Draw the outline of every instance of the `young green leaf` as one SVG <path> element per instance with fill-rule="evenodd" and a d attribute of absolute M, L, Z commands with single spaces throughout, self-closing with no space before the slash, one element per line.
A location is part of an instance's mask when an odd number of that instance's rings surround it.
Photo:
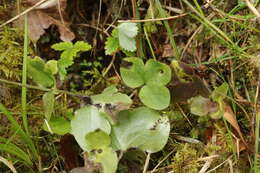
<path fill-rule="evenodd" d="M 52 117 L 51 119 L 43 124 L 43 129 L 46 131 L 60 135 L 65 135 L 65 134 L 70 132 L 71 131 L 71 127 L 70 122 L 63 117 Z M 47 123 L 49 124 L 46 124 Z"/>
<path fill-rule="evenodd" d="M 111 142 L 110 136 L 106 133 L 100 130 L 96 130 L 98 131 L 91 132 L 87 134 L 85 140 L 86 140 L 86 144 L 90 150 L 98 149 L 102 149 L 110 146 Z"/>
<path fill-rule="evenodd" d="M 51 60 L 47 61 L 47 63 L 45 65 L 45 67 L 46 71 L 50 71 L 54 76 L 58 71 L 58 62 L 55 60 Z"/>
<path fill-rule="evenodd" d="M 156 110 L 160 110 L 164 109 L 168 107 L 170 103 L 170 94 L 169 90 L 165 86 L 155 85 L 144 85 L 146 86 L 142 87 L 139 93 L 139 97 L 143 103 L 145 105 L 151 108 Z"/>
<path fill-rule="evenodd" d="M 100 94 L 91 96 L 92 101 L 94 105 L 100 105 L 100 111 L 106 112 L 106 113 L 111 116 L 107 117 L 110 121 L 110 123 L 114 124 L 116 121 L 116 119 L 117 113 L 121 111 L 122 110 L 128 109 L 131 106 L 132 102 L 131 98 L 127 95 L 125 94 L 119 93 L 116 87 L 117 86 L 111 85 L 113 86 L 108 87 Z"/>
<path fill-rule="evenodd" d="M 132 99 L 131 101 L 130 97 L 125 94 L 119 93 L 115 85 L 111 85 L 113 86 L 108 87 L 100 94 L 91 96 L 91 98 L 94 104 L 102 104 L 100 105 L 109 104 L 114 104 L 123 103 L 130 106 L 132 103 Z"/>
<path fill-rule="evenodd" d="M 112 134 L 112 143 L 115 148 L 125 151 L 130 148 L 139 148 L 145 151 L 153 153 L 161 150 L 167 142 L 170 130 L 170 125 L 167 117 L 162 117 L 156 112 L 152 110 L 145 107 L 141 107 L 139 108 L 122 111 L 119 114 L 118 123 L 113 127 Z"/>
<path fill-rule="evenodd" d="M 214 89 L 214 90 L 210 96 L 212 99 L 212 100 L 216 101 L 224 99 L 226 96 L 229 88 L 227 83 L 226 82 L 224 83 L 218 87 Z"/>
<path fill-rule="evenodd" d="M 128 51 L 135 51 L 136 49 L 136 45 L 135 36 L 136 36 L 138 32 L 138 28 L 136 24 L 137 23 L 122 23 L 117 27 L 118 29 L 118 35 L 120 47 Z"/>
<path fill-rule="evenodd" d="M 45 115 L 45 118 L 49 121 L 54 111 L 54 104 L 55 100 L 53 91 L 50 91 L 44 94 L 42 100 L 43 98 L 43 103 Z"/>
<path fill-rule="evenodd" d="M 205 116 L 212 112 L 215 112 L 218 108 L 216 104 L 212 104 L 214 103 L 209 99 L 201 96 L 197 96 L 190 99 L 190 110 L 192 114 L 200 116 Z"/>
<path fill-rule="evenodd" d="M 102 168 L 102 173 L 115 173 L 117 169 L 118 160 L 116 152 L 110 147 L 106 147 L 100 150 L 97 150 L 94 156 L 94 159 L 91 159 L 94 161 L 101 164 Z"/>
<path fill-rule="evenodd" d="M 85 138 L 88 133 L 93 132 L 99 129 L 103 131 L 108 134 L 110 134 L 111 129 L 110 125 L 108 121 L 105 117 L 104 113 L 100 112 L 96 107 L 92 106 L 86 106 L 76 111 L 74 117 L 71 121 L 71 134 L 73 134 L 76 140 L 80 146 L 84 151 L 90 151 L 91 149 L 86 143 Z"/>
<path fill-rule="evenodd" d="M 70 42 L 63 42 L 52 45 L 53 50 L 62 51 L 60 59 L 58 61 L 58 66 L 61 79 L 64 80 L 65 77 L 67 73 L 66 69 L 74 63 L 73 61 L 75 57 L 76 57 L 78 52 L 85 51 L 87 51 L 91 49 L 91 45 L 82 41 L 79 41 L 74 44 L 74 45 Z"/>
<path fill-rule="evenodd" d="M 39 57 L 35 57 L 34 59 L 28 59 L 28 75 L 32 77 L 33 81 L 37 83 L 39 85 L 43 87 L 52 87 L 54 85 L 55 81 L 54 77 L 51 70 L 50 70 L 48 66 L 44 66 L 46 65 L 43 60 Z"/>
<path fill-rule="evenodd" d="M 142 59 L 135 57 L 131 57 L 129 58 L 125 58 L 124 61 L 126 61 L 128 63 L 132 63 L 132 65 L 128 68 L 121 67 L 120 70 L 120 72 L 122 79 L 126 85 L 132 88 L 134 88 L 139 87 L 145 83 L 144 74 L 145 73 L 144 68 L 145 67 L 143 62 Z"/>
<path fill-rule="evenodd" d="M 107 55 L 111 55 L 116 52 L 119 48 L 118 30 L 115 28 L 112 32 L 112 36 L 108 37 L 105 43 L 105 51 L 106 49 L 105 54 Z"/>

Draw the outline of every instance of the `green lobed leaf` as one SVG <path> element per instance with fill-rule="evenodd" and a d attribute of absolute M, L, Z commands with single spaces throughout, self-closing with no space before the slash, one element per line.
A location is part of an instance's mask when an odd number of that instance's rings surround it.
<path fill-rule="evenodd" d="M 165 85 L 170 82 L 171 78 L 171 70 L 169 66 L 165 64 L 159 62 L 153 59 L 150 59 L 146 62 L 145 67 L 145 83 L 148 84 L 164 85 Z"/>
<path fill-rule="evenodd" d="M 134 37 L 136 36 L 138 32 L 138 28 L 136 23 L 123 23 L 119 24 L 117 28 L 118 28 L 118 34 L 122 34 L 128 37 Z"/>
<path fill-rule="evenodd" d="M 74 63 L 73 61 L 75 57 L 76 57 L 78 52 L 83 51 L 87 51 L 91 49 L 91 45 L 88 44 L 88 43 L 81 41 L 77 41 L 74 45 L 70 42 L 63 42 L 52 45 L 52 48 L 58 51 L 62 51 L 60 59 L 58 61 L 58 66 L 61 79 L 62 80 L 64 80 L 65 77 L 67 73 L 66 67 L 67 68 L 73 64 Z"/>
<path fill-rule="evenodd" d="M 214 112 L 210 114 L 210 117 L 214 119 L 218 119 L 222 117 L 224 114 L 224 100 L 227 95 L 227 94 L 229 87 L 227 83 L 225 81 L 223 84 L 216 88 L 215 89 L 211 94 L 210 96 L 212 99 L 213 100 L 218 103 L 218 111 Z"/>
<path fill-rule="evenodd" d="M 44 61 L 39 57 L 35 57 L 34 59 L 28 59 L 28 75 L 32 77 L 33 81 L 37 83 L 39 85 L 43 87 L 52 87 L 54 85 L 55 81 L 54 77 L 49 69 L 46 70 Z"/>
<path fill-rule="evenodd" d="M 43 129 L 48 132 L 54 133 L 60 135 L 64 135 L 70 132 L 71 131 L 71 127 L 70 122 L 63 117 L 52 117 L 51 119 L 43 124 Z"/>
<path fill-rule="evenodd" d="M 75 49 L 79 51 L 87 51 L 91 49 L 92 48 L 91 45 L 90 45 L 87 43 L 83 41 L 78 41 L 74 44 L 73 49 Z"/>
<path fill-rule="evenodd" d="M 62 42 L 54 44 L 50 47 L 53 49 L 59 51 L 61 51 L 69 49 L 73 47 L 73 43 L 71 42 Z"/>
<path fill-rule="evenodd" d="M 226 96 L 229 88 L 227 83 L 225 81 L 223 84 L 216 88 L 214 90 L 210 96 L 212 99 L 212 100 L 217 101 L 221 99 L 224 99 Z"/>
<path fill-rule="evenodd" d="M 92 106 L 86 106 L 84 107 L 79 109 L 75 112 L 75 116 L 74 117 L 71 121 L 71 134 L 73 134 L 76 140 L 80 146 L 84 151 L 88 151 L 92 150 L 87 146 L 85 139 L 86 135 L 91 132 L 93 132 L 99 129 L 103 131 L 108 134 L 110 134 L 111 129 L 110 125 L 108 121 L 105 117 L 104 113 L 99 111 L 96 107 Z"/>
<path fill-rule="evenodd" d="M 112 36 L 108 37 L 105 43 L 105 51 L 106 49 L 105 54 L 107 55 L 111 55 L 116 52 L 119 48 L 118 30 L 116 29 L 115 28 L 112 32 Z"/>
<path fill-rule="evenodd" d="M 120 72 L 122 79 L 126 85 L 132 88 L 141 87 L 139 86 L 144 85 L 145 80 L 144 79 L 144 67 L 145 67 L 143 62 L 142 59 L 135 57 L 129 57 L 131 58 L 126 58 L 123 60 L 133 64 L 128 68 L 121 67 L 120 70 Z"/>
<path fill-rule="evenodd" d="M 136 23 L 122 23 L 117 27 L 118 29 L 118 35 L 120 47 L 128 51 L 132 51 L 132 52 L 136 50 L 136 45 L 135 36 L 136 36 L 138 31 L 138 27 L 137 27 Z"/>
<path fill-rule="evenodd" d="M 44 109 L 45 117 L 48 121 L 50 120 L 52 113 L 53 115 L 54 110 L 54 106 L 55 100 L 53 91 L 50 91 L 44 94 L 42 100 L 43 98 L 43 105 Z"/>
<path fill-rule="evenodd" d="M 144 105 L 156 110 L 160 110 L 164 109 L 168 107 L 170 103 L 170 94 L 169 90 L 165 86 L 153 85 L 144 85 L 146 86 L 142 87 L 139 93 L 139 97 Z"/>
<path fill-rule="evenodd" d="M 141 107 L 139 108 L 122 111 L 119 113 L 118 122 L 115 126 L 112 127 L 112 143 L 115 148 L 125 151 L 130 148 L 139 148 L 145 151 L 152 153 L 160 151 L 164 147 L 167 142 L 169 135 L 170 129 L 170 125 L 167 117 L 160 116 L 157 112 L 145 107 Z"/>

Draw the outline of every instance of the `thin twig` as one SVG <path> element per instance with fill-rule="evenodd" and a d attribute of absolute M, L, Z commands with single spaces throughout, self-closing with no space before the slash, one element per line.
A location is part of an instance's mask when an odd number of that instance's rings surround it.
<path fill-rule="evenodd" d="M 147 19 L 133 20 L 118 20 L 119 23 L 123 23 L 127 22 L 134 23 L 149 22 L 159 21 L 170 20 L 179 18 L 187 15 L 189 13 L 183 13 L 185 14 L 175 15 L 177 16 L 172 16 L 164 18 Z"/>
<path fill-rule="evenodd" d="M 249 9 L 254 13 L 257 18 L 260 18 L 260 13 L 258 11 L 249 0 L 245 0 L 246 3 Z"/>
<path fill-rule="evenodd" d="M 99 84 L 109 71 L 113 65 L 113 64 L 115 60 L 115 54 L 114 54 L 112 59 L 110 63 L 106 69 L 102 74 L 102 78 L 101 78 L 90 88 L 94 88 Z"/>
<path fill-rule="evenodd" d="M 0 156 L 0 162 L 4 163 L 9 169 L 12 169 L 10 170 L 14 173 L 18 173 L 17 172 L 15 168 L 11 162 L 10 162 L 6 159 Z"/>
<path fill-rule="evenodd" d="M 27 9 L 21 13 L 14 17 L 4 23 L 0 25 L 0 28 L 14 21 L 20 17 L 26 14 L 31 11 L 38 6 L 47 1 L 49 0 L 41 0 L 41 1 L 37 3 L 31 7 Z"/>
<path fill-rule="evenodd" d="M 174 152 L 174 150 L 173 150 L 165 156 L 153 169 L 150 173 L 154 173 L 159 166 Z"/>

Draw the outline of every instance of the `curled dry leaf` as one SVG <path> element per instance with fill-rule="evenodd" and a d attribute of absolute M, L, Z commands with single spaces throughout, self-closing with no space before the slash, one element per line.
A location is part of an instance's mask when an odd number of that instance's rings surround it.
<path fill-rule="evenodd" d="M 232 126 L 237 132 L 240 137 L 242 141 L 245 145 L 246 147 L 248 146 L 244 138 L 239 126 L 236 118 L 235 115 L 232 110 L 230 106 L 228 105 L 225 106 L 225 111 L 223 116 Z"/>
<path fill-rule="evenodd" d="M 75 37 L 74 33 L 69 29 L 66 15 L 65 11 L 66 5 L 67 5 L 66 0 L 48 0 L 28 13 L 28 24 L 29 34 L 31 39 L 36 42 L 40 37 L 40 36 L 44 34 L 46 29 L 50 27 L 50 25 L 56 25 L 58 28 L 60 35 L 60 39 L 63 41 L 72 41 Z M 34 4 L 38 2 L 37 0 L 27 0 L 23 3 L 26 5 L 30 5 L 31 6 L 36 5 Z M 22 27 L 22 22 L 23 18 L 20 18 L 18 22 L 19 23 L 18 25 Z"/>

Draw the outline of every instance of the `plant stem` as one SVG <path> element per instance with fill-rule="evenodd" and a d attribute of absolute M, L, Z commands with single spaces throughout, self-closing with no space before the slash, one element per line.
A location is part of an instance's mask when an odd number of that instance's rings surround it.
<path fill-rule="evenodd" d="M 259 173 L 259 169 L 257 169 L 258 167 L 257 161 L 258 159 L 257 154 L 258 156 L 259 144 L 259 130 L 260 126 L 259 128 L 260 124 L 260 111 L 259 111 L 257 112 L 256 113 L 256 122 L 255 137 L 255 148 L 254 163 L 254 173 Z"/>
<path fill-rule="evenodd" d="M 85 97 L 90 95 L 87 95 L 83 93 L 69 92 L 71 91 L 62 90 L 54 89 L 44 88 L 37 86 L 36 86 L 25 84 L 20 83 L 16 82 L 3 79 L 0 78 L 0 83 L 5 83 L 10 85 L 14 85 L 28 88 L 33 89 L 49 92 L 50 91 L 59 92 L 57 93 L 62 93 L 74 96 Z"/>
<path fill-rule="evenodd" d="M 141 173 L 146 173 L 147 169 L 148 169 L 150 157 L 151 153 L 148 153 L 146 158 L 145 165 L 144 164 L 143 172 Z"/>
<path fill-rule="evenodd" d="M 24 17 L 24 44 L 23 61 L 22 78 L 22 84 L 25 85 L 26 85 L 27 81 L 27 64 L 28 46 L 28 26 L 27 13 Z M 22 89 L 21 101 L 22 107 L 22 118 L 24 127 L 27 134 L 29 135 L 29 131 L 27 117 L 27 92 L 27 88 L 23 86 Z"/>

